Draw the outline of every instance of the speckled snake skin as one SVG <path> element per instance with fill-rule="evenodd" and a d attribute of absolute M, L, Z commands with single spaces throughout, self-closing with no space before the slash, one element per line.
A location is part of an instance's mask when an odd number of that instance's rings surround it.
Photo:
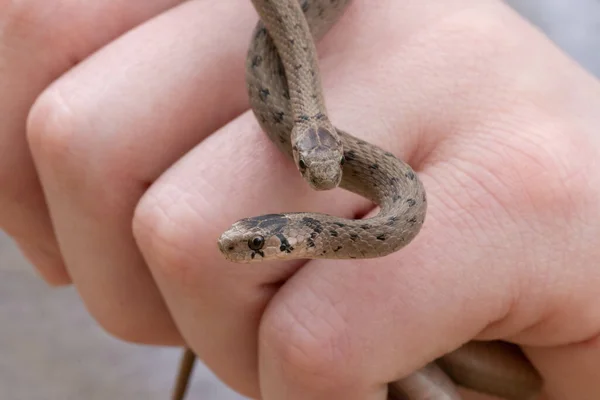
<path fill-rule="evenodd" d="M 411 167 L 390 153 L 334 127 L 328 118 L 322 91 L 318 63 L 314 41 L 320 39 L 342 14 L 352 0 L 252 0 L 261 19 L 254 32 L 247 57 L 246 77 L 251 107 L 262 128 L 279 149 L 293 159 L 304 179 L 314 190 L 327 190 L 338 186 L 363 196 L 380 206 L 380 213 L 368 219 L 352 220 L 316 213 L 297 213 L 273 214 L 242 219 L 233 224 L 218 240 L 219 249 L 229 261 L 246 263 L 276 260 L 327 258 L 348 259 L 381 257 L 401 249 L 418 234 L 425 219 L 427 201 L 424 188 Z M 471 342 L 408 376 L 389 385 L 389 398 L 409 400 L 460 400 L 455 384 L 510 400 L 534 400 L 540 391 L 541 378 L 516 345 L 499 342 Z"/>

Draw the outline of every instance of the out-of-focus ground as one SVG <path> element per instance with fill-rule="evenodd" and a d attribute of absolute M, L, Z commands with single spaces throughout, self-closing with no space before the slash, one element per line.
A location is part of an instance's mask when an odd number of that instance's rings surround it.
<path fill-rule="evenodd" d="M 137 346 L 121 342 L 105 334 L 87 314 L 73 288 L 51 289 L 39 280 L 6 235 L 0 232 L 0 400 L 140 399 L 153 400 L 168 400 L 180 353 L 178 349 Z M 550 38 L 595 75 L 600 77 L 600 0 L 510 0 L 510 4 L 545 31 Z M 242 398 L 226 388 L 202 365 L 197 365 L 188 398 L 208 400 L 233 400 Z"/>

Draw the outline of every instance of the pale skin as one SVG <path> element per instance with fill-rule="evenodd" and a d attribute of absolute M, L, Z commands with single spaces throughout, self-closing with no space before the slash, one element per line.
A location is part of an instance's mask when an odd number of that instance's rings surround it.
<path fill-rule="evenodd" d="M 411 164 L 425 184 L 429 202 L 427 220 L 420 235 L 407 248 L 385 258 L 358 262 L 321 260 L 288 264 L 235 265 L 223 260 L 215 243 L 221 232 L 239 218 L 271 212 L 307 210 L 349 217 L 375 212 L 367 201 L 343 191 L 315 192 L 303 182 L 294 165 L 269 143 L 248 109 L 243 73 L 245 52 L 256 17 L 249 0 L 232 0 L 228 2 L 156 0 L 133 5 L 125 0 L 109 0 L 92 9 L 83 2 L 0 2 L 0 116 L 0 226 L 13 236 L 46 281 L 52 285 L 74 284 L 93 317 L 105 330 L 124 340 L 142 343 L 188 345 L 228 385 L 247 396 L 265 399 L 385 399 L 385 383 L 406 375 L 432 359 L 472 339 L 502 339 L 519 343 L 547 381 L 543 399 L 588 400 L 600 391 L 600 303 L 598 299 L 600 243 L 600 84 L 499 0 L 437 0 L 425 2 L 357 1 L 319 46 L 326 102 L 337 127 L 352 127 L 353 134 L 389 150 Z"/>

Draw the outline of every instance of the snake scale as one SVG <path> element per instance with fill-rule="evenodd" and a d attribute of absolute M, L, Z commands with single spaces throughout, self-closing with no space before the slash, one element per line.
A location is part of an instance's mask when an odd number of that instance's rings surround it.
<path fill-rule="evenodd" d="M 327 190 L 340 187 L 365 197 L 381 207 L 378 214 L 367 219 L 352 220 L 316 213 L 301 213 L 271 214 L 243 219 L 233 224 L 218 240 L 219 249 L 228 260 L 242 263 L 297 259 L 361 259 L 385 256 L 406 246 L 418 234 L 425 219 L 427 203 L 424 187 L 412 168 L 392 154 L 335 127 L 328 118 L 322 90 L 315 41 L 319 40 L 341 16 L 352 0 L 251 0 L 261 19 L 254 30 L 246 61 L 246 78 L 251 107 L 261 127 L 277 147 L 292 159 L 307 183 L 315 190 Z M 517 346 L 503 342 L 490 342 L 471 342 L 431 363 L 403 379 L 390 383 L 388 398 L 399 400 L 460 400 L 455 384 L 510 400 L 533 400 L 541 390 L 541 378 Z M 189 349 L 183 359 L 177 399 L 182 398 L 193 358 Z"/>

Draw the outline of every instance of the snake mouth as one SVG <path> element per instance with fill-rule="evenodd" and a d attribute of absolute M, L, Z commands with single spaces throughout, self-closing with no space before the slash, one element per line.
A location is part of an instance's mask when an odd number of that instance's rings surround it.
<path fill-rule="evenodd" d="M 308 182 L 312 189 L 319 191 L 325 191 L 329 190 L 334 189 L 339 185 L 339 181 L 320 180 L 318 179 L 311 178 Z"/>
<path fill-rule="evenodd" d="M 238 263 L 246 263 L 250 262 L 255 261 L 254 258 L 246 260 L 246 254 L 242 254 L 239 250 L 239 248 L 236 244 L 236 240 L 228 237 L 225 232 L 219 239 L 217 243 L 218 248 L 220 252 L 226 260 L 231 262 Z"/>

